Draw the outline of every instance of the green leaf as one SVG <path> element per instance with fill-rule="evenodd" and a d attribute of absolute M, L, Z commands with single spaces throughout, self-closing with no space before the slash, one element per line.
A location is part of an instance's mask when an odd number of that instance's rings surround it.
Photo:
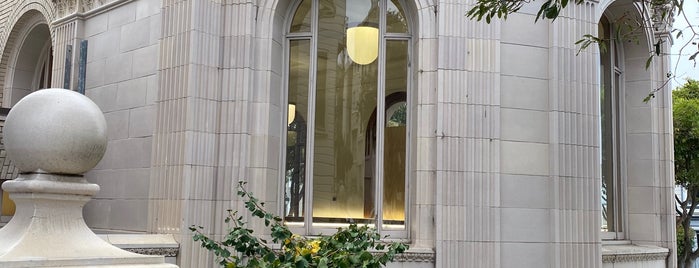
<path fill-rule="evenodd" d="M 699 53 L 699 51 L 697 52 L 696 52 L 689 57 L 689 60 L 695 60 L 695 59 Z"/>
<path fill-rule="evenodd" d="M 554 20 L 557 18 L 560 11 L 560 9 L 559 8 L 554 6 L 547 9 L 546 14 L 546 18 Z"/>
<path fill-rule="evenodd" d="M 649 68 L 651 64 L 653 59 L 653 55 L 651 55 L 647 60 L 645 66 L 646 69 L 650 69 Z"/>

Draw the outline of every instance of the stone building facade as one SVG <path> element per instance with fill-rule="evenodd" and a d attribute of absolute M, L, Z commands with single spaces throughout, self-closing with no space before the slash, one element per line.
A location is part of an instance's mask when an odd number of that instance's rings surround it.
<path fill-rule="evenodd" d="M 394 0 L 8 0 L 0 2 L 0 84 L 3 108 L 9 108 L 29 92 L 48 87 L 67 87 L 77 90 L 81 81 L 80 44 L 87 39 L 85 93 L 103 109 L 109 128 L 108 151 L 98 166 L 85 176 L 103 189 L 84 209 L 86 220 L 93 229 L 107 234 L 172 234 L 179 245 L 177 260 L 179 267 L 215 267 L 214 259 L 190 239 L 189 225 L 202 225 L 215 234 L 225 233 L 224 210 L 243 208 L 235 194 L 238 180 L 247 181 L 249 189 L 285 218 L 295 232 L 314 236 L 351 221 L 375 224 L 381 232 L 410 243 L 410 251 L 391 267 L 675 267 L 671 94 L 664 84 L 670 58 L 659 55 L 645 68 L 647 58 L 657 41 L 666 52 L 671 42 L 666 26 L 659 23 L 639 33 L 633 41 L 613 39 L 616 25 L 629 18 L 652 20 L 651 11 L 628 0 L 591 1 L 565 9 L 556 21 L 533 23 L 538 3 L 524 6 L 519 13 L 489 24 L 467 20 L 464 15 L 472 1 Z M 594 45 L 581 52 L 575 42 L 587 33 L 608 37 L 603 50 Z M 3 198 L 3 220 L 11 216 L 10 202 Z M 649 102 L 641 101 L 654 89 L 660 89 Z"/>

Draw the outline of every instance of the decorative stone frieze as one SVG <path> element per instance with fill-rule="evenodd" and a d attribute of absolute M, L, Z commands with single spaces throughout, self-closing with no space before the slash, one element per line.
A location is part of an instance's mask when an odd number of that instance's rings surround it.
<path fill-rule="evenodd" d="M 148 255 L 158 255 L 168 257 L 175 257 L 177 256 L 179 252 L 179 248 L 173 248 L 175 247 L 171 248 L 124 248 L 124 250 L 135 253 L 139 254 Z"/>
<path fill-rule="evenodd" d="M 430 252 L 408 252 L 397 255 L 396 256 L 394 260 L 396 262 L 417 262 L 434 263 L 435 261 L 435 254 Z"/>
<path fill-rule="evenodd" d="M 62 18 L 68 15 L 79 13 L 84 13 L 94 9 L 101 6 L 105 4 L 106 0 L 52 0 L 55 6 L 56 14 L 56 18 Z"/>
<path fill-rule="evenodd" d="M 81 12 L 87 12 L 91 10 L 101 6 L 105 4 L 106 0 L 81 0 L 80 9 Z"/>
<path fill-rule="evenodd" d="M 668 257 L 668 253 L 641 253 L 639 254 L 631 254 L 609 255 L 603 255 L 602 259 L 604 263 L 610 263 L 631 262 L 644 262 L 660 260 L 664 260 Z"/>
<path fill-rule="evenodd" d="M 602 247 L 602 262 L 605 263 L 639 262 L 662 261 L 666 260 L 669 255 L 669 250 L 665 248 L 650 246 L 626 245 L 606 245 Z"/>
<path fill-rule="evenodd" d="M 77 6 L 78 8 L 77 1 L 79 0 L 55 0 L 54 3 L 55 7 L 56 15 L 57 18 L 61 18 L 67 15 L 72 14 L 78 12 Z"/>

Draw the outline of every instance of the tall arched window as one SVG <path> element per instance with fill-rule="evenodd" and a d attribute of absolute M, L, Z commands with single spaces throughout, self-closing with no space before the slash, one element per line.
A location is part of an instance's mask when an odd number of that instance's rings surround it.
<path fill-rule="evenodd" d="M 312 233 L 328 232 L 337 226 L 353 222 L 373 224 L 383 231 L 406 231 L 406 178 L 410 117 L 408 112 L 410 105 L 409 77 L 411 36 L 403 6 L 399 0 L 302 0 L 297 3 L 291 15 L 286 34 L 288 63 L 286 73 L 287 105 L 284 203 L 285 222 L 303 232 Z"/>
<path fill-rule="evenodd" d="M 622 168 L 622 155 L 621 141 L 622 126 L 621 108 L 623 85 L 622 73 L 623 67 L 623 47 L 614 33 L 615 25 L 604 15 L 599 22 L 599 34 L 601 39 L 606 40 L 600 47 L 600 115 L 601 169 L 602 187 L 601 191 L 602 201 L 602 223 L 603 239 L 623 239 L 622 227 L 622 216 L 623 209 L 622 188 L 623 179 Z"/>

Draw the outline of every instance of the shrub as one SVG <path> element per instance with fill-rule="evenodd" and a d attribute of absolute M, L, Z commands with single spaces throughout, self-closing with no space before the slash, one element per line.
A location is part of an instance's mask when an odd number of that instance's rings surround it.
<path fill-rule="evenodd" d="M 339 228 L 334 235 L 309 238 L 293 234 L 283 222 L 281 218 L 268 212 L 264 208 L 264 204 L 244 188 L 245 183 L 240 181 L 238 195 L 245 199 L 245 207 L 254 217 L 264 221 L 265 226 L 271 230 L 272 245 L 265 240 L 255 236 L 252 229 L 246 228 L 246 223 L 237 211 L 228 210 L 228 215 L 225 220 L 229 227 L 228 232 L 221 241 L 214 240 L 203 233 L 203 226 L 193 226 L 189 228 L 193 233 L 193 240 L 201 242 L 201 246 L 214 253 L 220 265 L 227 268 L 234 267 L 315 267 L 322 268 L 343 267 L 383 267 L 387 263 L 393 260 L 395 256 L 407 250 L 408 246 L 400 242 L 382 243 L 380 234 L 374 228 L 352 224 L 345 228 Z"/>

